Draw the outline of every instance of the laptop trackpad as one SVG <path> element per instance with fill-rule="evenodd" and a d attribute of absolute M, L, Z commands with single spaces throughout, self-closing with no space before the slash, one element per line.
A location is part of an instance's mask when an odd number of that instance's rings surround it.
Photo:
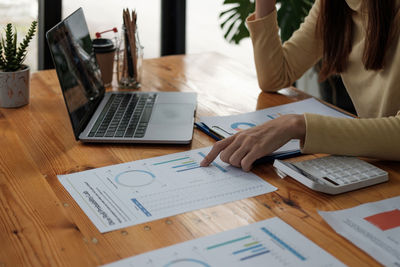
<path fill-rule="evenodd" d="M 154 124 L 187 124 L 193 122 L 194 110 L 194 106 L 191 104 L 181 104 L 183 103 L 175 104 L 169 104 L 157 103 L 154 107 L 154 109 L 149 123 Z"/>

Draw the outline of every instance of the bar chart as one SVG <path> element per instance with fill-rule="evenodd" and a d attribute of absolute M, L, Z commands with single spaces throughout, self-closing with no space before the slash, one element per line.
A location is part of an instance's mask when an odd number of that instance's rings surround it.
<path fill-rule="evenodd" d="M 254 174 L 245 172 L 217 159 L 209 167 L 200 167 L 200 163 L 211 148 L 211 147 L 115 165 L 68 175 L 60 176 L 60 180 L 74 198 L 100 231 L 104 232 L 142 223 L 198 209 L 217 205 L 274 191 L 276 188 Z"/>
<path fill-rule="evenodd" d="M 323 250 L 280 219 L 276 217 L 242 227 L 182 243 L 129 258 L 113 263 L 107 266 L 114 267 L 120 267 L 124 266 L 135 267 L 151 267 L 155 266 L 172 267 L 215 267 L 219 266 L 240 267 L 255 266 L 253 267 L 270 266 L 344 266 L 342 263 Z"/>
<path fill-rule="evenodd" d="M 153 166 L 168 165 L 172 168 L 174 172 L 183 172 L 195 169 L 200 167 L 199 163 L 194 159 L 188 156 L 184 157 L 182 157 L 175 159 L 159 162 L 153 164 Z"/>
<path fill-rule="evenodd" d="M 173 171 L 178 173 L 183 172 L 184 172 L 200 168 L 200 164 L 198 159 L 194 159 L 193 157 L 185 156 L 187 157 L 182 157 L 175 159 L 159 162 L 153 164 L 153 166 L 168 165 Z M 214 161 L 211 165 L 216 167 L 220 171 L 225 173 L 228 172 L 226 168 L 222 167 L 221 165 Z M 204 158 L 206 155 L 202 152 L 201 152 L 196 153 L 202 157 L 200 158 Z"/>
<path fill-rule="evenodd" d="M 220 248 L 230 246 L 230 251 L 231 257 L 235 257 L 237 261 L 245 261 L 257 257 L 261 256 L 270 252 L 270 250 L 260 241 L 252 235 L 245 235 L 245 236 L 230 240 L 214 245 L 210 246 L 205 249 L 209 250 L 216 250 Z"/>

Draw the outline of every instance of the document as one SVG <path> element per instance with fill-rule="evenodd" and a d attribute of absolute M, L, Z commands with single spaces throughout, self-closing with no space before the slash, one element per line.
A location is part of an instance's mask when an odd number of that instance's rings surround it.
<path fill-rule="evenodd" d="M 335 231 L 363 250 L 379 262 L 385 266 L 400 266 L 400 196 L 392 198 L 370 203 L 363 204 L 353 208 L 337 211 L 327 212 L 319 211 L 319 213 Z"/>
<path fill-rule="evenodd" d="M 126 266 L 133 267 L 214 267 L 226 266 L 233 267 L 246 267 L 251 266 L 256 267 L 275 266 L 344 266 L 341 262 L 326 252 L 302 235 L 280 219 L 275 217 L 256 223 L 214 235 L 193 240 L 132 257 L 112 263 L 105 266 L 112 267 L 122 267 Z"/>
<path fill-rule="evenodd" d="M 256 111 L 237 115 L 225 116 L 201 117 L 200 121 L 219 136 L 226 138 L 242 130 L 256 126 L 286 114 L 298 114 L 311 113 L 335 117 L 353 118 L 326 105 L 325 105 L 313 98 L 305 100 Z M 298 140 L 292 140 L 274 152 L 275 153 L 282 153 L 299 150 L 300 146 Z"/>
<path fill-rule="evenodd" d="M 200 167 L 199 163 L 211 149 L 210 147 L 141 160 L 65 175 L 58 175 L 58 179 L 98 229 L 102 233 L 198 209 L 217 205 L 247 198 L 275 191 L 274 187 L 253 173 L 245 172 L 217 159 L 208 167 Z"/>

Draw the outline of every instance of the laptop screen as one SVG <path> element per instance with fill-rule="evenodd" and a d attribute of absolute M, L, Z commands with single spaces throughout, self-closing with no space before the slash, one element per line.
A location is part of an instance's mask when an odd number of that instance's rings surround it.
<path fill-rule="evenodd" d="M 48 31 L 46 35 L 47 39 L 64 97 L 76 139 L 78 139 L 79 133 L 83 130 L 93 114 L 104 94 L 105 90 L 101 79 L 101 75 L 99 67 L 96 61 L 92 46 L 92 43 L 82 9 L 80 8 L 64 20 Z"/>

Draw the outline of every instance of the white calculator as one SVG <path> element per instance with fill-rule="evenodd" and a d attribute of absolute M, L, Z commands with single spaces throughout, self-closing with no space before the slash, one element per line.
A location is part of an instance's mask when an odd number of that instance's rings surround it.
<path fill-rule="evenodd" d="M 354 157 L 340 156 L 328 156 L 320 158 L 291 163 L 278 160 L 274 160 L 274 166 L 281 177 L 286 175 L 290 176 L 306 186 L 314 190 L 330 194 L 338 194 L 357 189 L 388 181 L 388 174 L 385 170 L 380 169 L 373 165 Z"/>

